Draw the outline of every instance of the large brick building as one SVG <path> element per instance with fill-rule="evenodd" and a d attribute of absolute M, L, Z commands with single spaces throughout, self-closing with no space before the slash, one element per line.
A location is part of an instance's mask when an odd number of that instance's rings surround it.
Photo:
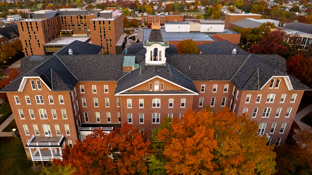
<path fill-rule="evenodd" d="M 64 144 L 72 145 L 77 140 L 82 140 L 96 128 L 109 132 L 115 127 L 119 127 L 124 123 L 129 123 L 150 135 L 153 129 L 158 128 L 165 116 L 180 117 L 186 110 L 191 108 L 198 111 L 207 106 L 217 111 L 227 107 L 239 115 L 247 113 L 250 119 L 259 122 L 258 134 L 270 136 L 269 144 L 284 144 L 304 92 L 309 88 L 290 75 L 286 74 L 285 59 L 276 55 L 265 55 L 243 54 L 235 52 L 220 54 L 215 53 L 205 54 L 189 55 L 166 53 L 170 46 L 167 41 L 163 41 L 160 30 L 153 29 L 148 40 L 143 42 L 143 49 L 146 55 L 54 55 L 50 57 L 42 57 L 42 59 L 27 57 L 22 60 L 21 75 L 13 80 L 9 85 L 2 89 L 7 95 L 28 157 L 34 161 L 46 161 L 50 158 L 61 158 L 61 151 Z"/>
<path fill-rule="evenodd" d="M 160 23 L 160 25 L 164 25 L 167 22 L 183 22 L 184 20 L 184 16 L 182 15 L 148 15 L 144 17 L 143 16 L 143 21 L 147 23 L 148 24 L 156 23 Z"/>
<path fill-rule="evenodd" d="M 64 37 L 80 36 L 91 37 L 91 42 L 97 44 L 101 45 L 99 41 L 98 34 L 95 29 L 94 24 L 91 20 L 94 19 L 99 19 L 96 17 L 101 17 L 102 12 L 84 10 L 78 9 L 67 8 L 56 11 L 50 10 L 43 10 L 30 13 L 30 18 L 20 21 L 17 23 L 20 34 L 20 39 L 21 39 L 24 50 L 26 56 L 31 55 L 45 55 L 46 51 L 44 45 L 52 41 L 57 38 Z M 110 46 L 106 48 L 106 44 L 102 44 L 104 50 L 108 50 L 110 54 L 116 54 L 116 44 L 119 39 L 123 33 L 123 25 L 122 14 L 118 13 L 118 11 L 110 11 L 110 13 L 115 15 L 106 15 L 105 20 L 110 21 L 110 22 L 115 30 L 109 30 L 110 27 L 107 23 L 107 26 L 103 25 L 103 30 L 109 31 L 107 37 L 103 40 L 108 40 Z"/>

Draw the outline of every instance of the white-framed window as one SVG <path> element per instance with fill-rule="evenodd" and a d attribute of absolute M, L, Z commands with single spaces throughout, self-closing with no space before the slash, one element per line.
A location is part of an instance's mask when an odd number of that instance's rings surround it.
<path fill-rule="evenodd" d="M 237 90 L 236 95 L 236 100 L 238 100 L 239 92 L 239 90 Z"/>
<path fill-rule="evenodd" d="M 111 123 L 111 113 L 110 112 L 106 112 L 107 123 Z"/>
<path fill-rule="evenodd" d="M 93 98 L 94 103 L 94 107 L 99 107 L 98 98 Z"/>
<path fill-rule="evenodd" d="M 274 81 L 276 80 L 272 79 L 271 79 L 270 83 L 269 88 L 272 89 L 274 85 Z"/>
<path fill-rule="evenodd" d="M 266 103 L 273 103 L 275 98 L 275 94 L 268 94 L 267 96 Z"/>
<path fill-rule="evenodd" d="M 117 107 L 120 107 L 120 98 L 118 96 L 116 99 Z"/>
<path fill-rule="evenodd" d="M 119 124 L 121 121 L 121 116 L 120 112 L 117 112 L 117 116 Z"/>
<path fill-rule="evenodd" d="M 154 91 L 159 91 L 159 83 L 160 82 L 156 81 L 154 83 Z"/>
<path fill-rule="evenodd" d="M 139 122 L 140 124 L 144 124 L 144 115 L 145 114 L 141 113 L 139 115 Z"/>
<path fill-rule="evenodd" d="M 86 121 L 88 124 L 89 120 L 88 113 L 86 112 L 84 112 L 85 123 Z"/>
<path fill-rule="evenodd" d="M 269 118 L 271 110 L 271 108 L 267 107 L 265 108 L 264 109 L 263 113 L 262 118 Z"/>
<path fill-rule="evenodd" d="M 205 92 L 205 85 L 203 84 L 202 83 L 200 92 L 203 93 Z"/>
<path fill-rule="evenodd" d="M 144 99 L 139 99 L 139 108 L 144 108 Z"/>
<path fill-rule="evenodd" d="M 247 113 L 248 112 L 248 108 L 244 108 L 243 111 L 243 113 Z"/>
<path fill-rule="evenodd" d="M 278 89 L 280 84 L 281 79 L 278 79 L 276 80 L 275 89 Z"/>
<path fill-rule="evenodd" d="M 51 129 L 50 130 L 50 125 L 46 124 L 45 124 L 43 125 L 42 125 L 45 137 L 46 136 L 52 136 Z"/>
<path fill-rule="evenodd" d="M 63 95 L 59 95 L 58 98 L 59 98 L 59 102 L 60 104 L 64 104 L 64 100 Z"/>
<path fill-rule="evenodd" d="M 282 94 L 281 96 L 280 103 L 284 103 L 286 98 L 286 94 Z"/>
<path fill-rule="evenodd" d="M 63 119 L 67 119 L 67 116 L 66 109 L 61 109 L 62 117 Z"/>
<path fill-rule="evenodd" d="M 235 91 L 236 87 L 234 86 L 233 85 L 232 95 L 234 96 Z"/>
<path fill-rule="evenodd" d="M 247 94 L 246 97 L 245 103 L 250 103 L 251 95 L 252 94 Z"/>
<path fill-rule="evenodd" d="M 174 104 L 174 99 L 170 98 L 168 104 L 168 108 L 173 108 Z"/>
<path fill-rule="evenodd" d="M 164 89 L 164 84 L 162 82 L 161 85 L 160 90 L 163 91 Z"/>
<path fill-rule="evenodd" d="M 290 103 L 295 103 L 296 98 L 297 96 L 297 94 L 293 94 L 291 98 Z"/>
<path fill-rule="evenodd" d="M 173 113 L 168 113 L 168 118 L 169 116 L 172 120 L 173 118 Z"/>
<path fill-rule="evenodd" d="M 84 85 L 80 85 L 80 93 L 84 94 L 85 92 L 85 90 Z"/>
<path fill-rule="evenodd" d="M 199 99 L 199 107 L 203 107 L 204 99 L 205 98 L 201 97 Z"/>
<path fill-rule="evenodd" d="M 104 93 L 109 93 L 108 85 L 104 85 Z"/>
<path fill-rule="evenodd" d="M 258 94 L 256 99 L 256 103 L 260 103 L 261 101 L 261 99 L 262 95 L 260 94 Z"/>
<path fill-rule="evenodd" d="M 226 97 L 224 97 L 222 98 L 221 107 L 224 107 L 226 103 Z"/>
<path fill-rule="evenodd" d="M 21 119 L 24 120 L 25 118 L 25 117 L 24 113 L 22 109 L 18 109 L 18 112 Z"/>
<path fill-rule="evenodd" d="M 212 96 L 210 106 L 213 107 L 214 107 L 215 103 L 215 98 L 213 97 Z"/>
<path fill-rule="evenodd" d="M 57 114 L 55 109 L 51 109 L 52 118 L 55 119 L 57 119 Z"/>
<path fill-rule="evenodd" d="M 217 93 L 217 90 L 218 86 L 219 85 L 215 84 L 214 83 L 212 91 L 213 93 Z"/>
<path fill-rule="evenodd" d="M 231 99 L 229 108 L 231 111 L 232 107 L 233 100 Z"/>
<path fill-rule="evenodd" d="M 86 98 L 81 98 L 82 103 L 82 107 L 87 107 L 87 105 Z"/>
<path fill-rule="evenodd" d="M 280 107 L 278 107 L 275 114 L 275 118 L 279 118 L 282 108 Z"/>
<path fill-rule="evenodd" d="M 40 118 L 43 119 L 47 119 L 48 118 L 47 113 L 45 109 L 40 109 L 38 110 Z"/>
<path fill-rule="evenodd" d="M 74 87 L 74 95 L 76 98 L 77 94 L 76 87 Z"/>
<path fill-rule="evenodd" d="M 180 118 L 184 116 L 183 113 L 180 113 L 179 115 L 179 119 Z"/>
<path fill-rule="evenodd" d="M 276 142 L 276 146 L 279 146 L 281 141 L 281 138 L 277 138 Z"/>
<path fill-rule="evenodd" d="M 110 102 L 109 98 L 105 98 L 105 107 L 110 107 Z"/>
<path fill-rule="evenodd" d="M 286 113 L 285 118 L 289 118 L 290 114 L 291 114 L 292 108 L 291 107 L 287 108 L 287 109 Z"/>
<path fill-rule="evenodd" d="M 127 108 L 132 108 L 132 99 L 127 99 Z"/>
<path fill-rule="evenodd" d="M 67 140 L 68 144 L 69 147 L 73 147 L 73 144 L 71 139 L 69 139 Z"/>
<path fill-rule="evenodd" d="M 31 119 L 35 119 L 35 117 L 33 109 L 29 109 L 29 114 Z"/>
<path fill-rule="evenodd" d="M 127 116 L 129 125 L 130 124 L 134 123 L 133 122 L 132 115 L 132 113 L 128 113 Z"/>
<path fill-rule="evenodd" d="M 153 89 L 153 84 L 151 82 L 149 85 L 149 90 L 152 91 Z"/>
<path fill-rule="evenodd" d="M 152 124 L 160 124 L 160 113 L 153 113 L 152 116 Z"/>
<path fill-rule="evenodd" d="M 97 124 L 98 123 L 101 121 L 100 116 L 100 112 L 95 112 L 96 120 Z"/>
<path fill-rule="evenodd" d="M 15 101 L 16 105 L 20 105 L 20 101 L 19 96 L 14 96 Z"/>
<path fill-rule="evenodd" d="M 92 93 L 97 93 L 97 89 L 96 85 L 92 85 Z"/>
<path fill-rule="evenodd" d="M 233 108 L 233 112 L 235 112 L 236 108 L 236 104 L 234 104 Z"/>
<path fill-rule="evenodd" d="M 61 134 L 59 125 L 57 124 L 55 124 L 55 129 L 57 137 L 58 136 Z"/>
<path fill-rule="evenodd" d="M 161 100 L 157 98 L 153 99 L 152 100 L 152 108 L 160 108 L 160 106 Z"/>
<path fill-rule="evenodd" d="M 287 123 L 282 123 L 282 124 L 279 134 L 283 134 L 286 128 Z"/>
<path fill-rule="evenodd" d="M 37 86 L 38 90 L 41 90 L 42 88 L 41 83 L 38 79 L 36 82 L 37 82 Z"/>
<path fill-rule="evenodd" d="M 270 137 L 266 145 L 268 146 L 271 145 L 272 137 Z"/>
<path fill-rule="evenodd" d="M 258 135 L 262 136 L 263 135 L 264 135 L 267 124 L 268 123 L 260 123 L 259 126 L 258 131 Z"/>
<path fill-rule="evenodd" d="M 186 104 L 186 99 L 184 97 L 182 100 L 181 98 L 180 108 L 185 108 Z"/>
<path fill-rule="evenodd" d="M 36 103 L 39 104 L 44 104 L 43 96 L 41 95 L 37 95 L 35 96 L 36 100 Z"/>
<path fill-rule="evenodd" d="M 35 135 L 39 135 L 40 133 L 39 132 L 38 125 L 37 124 L 33 124 L 33 128 L 34 128 Z"/>
<path fill-rule="evenodd" d="M 228 92 L 229 85 L 227 84 L 225 84 L 224 87 L 223 92 L 226 93 Z"/>
<path fill-rule="evenodd" d="M 252 118 L 256 118 L 258 110 L 258 108 L 254 108 L 252 116 Z"/>
<path fill-rule="evenodd" d="M 31 104 L 31 101 L 29 96 L 25 96 L 26 105 L 27 103 L 28 105 Z"/>
<path fill-rule="evenodd" d="M 23 127 L 26 135 L 30 135 L 28 127 L 26 124 L 23 124 Z"/>
<path fill-rule="evenodd" d="M 272 123 L 270 131 L 270 134 L 274 134 L 276 126 L 277 126 L 277 123 Z"/>
<path fill-rule="evenodd" d="M 36 87 L 35 82 L 36 81 L 32 80 L 30 81 L 32 90 L 36 90 Z"/>
<path fill-rule="evenodd" d="M 70 129 L 68 124 L 65 124 L 64 126 L 66 134 L 66 135 L 70 135 Z"/>
<path fill-rule="evenodd" d="M 54 104 L 53 96 L 51 95 L 48 96 L 49 104 Z"/>

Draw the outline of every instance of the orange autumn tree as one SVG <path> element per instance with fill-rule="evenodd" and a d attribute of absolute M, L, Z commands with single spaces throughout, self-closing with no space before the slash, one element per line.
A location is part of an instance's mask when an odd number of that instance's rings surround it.
<path fill-rule="evenodd" d="M 191 39 L 186 39 L 188 40 L 184 40 L 178 44 L 177 48 L 178 54 L 199 54 L 199 50 L 200 51 L 198 47 L 197 46 L 196 42 L 195 42 Z"/>
<path fill-rule="evenodd" d="M 57 160 L 52 161 L 56 165 L 60 165 L 64 166 L 69 165 L 76 169 L 74 174 L 79 175 L 90 174 L 94 175 L 107 174 L 145 174 L 147 173 L 146 158 L 150 153 L 150 142 L 135 128 L 128 124 L 124 124 L 122 128 L 117 128 L 108 134 L 100 130 L 94 130 L 92 134 L 87 136 L 82 142 L 78 141 L 72 148 L 66 147 L 63 154 L 63 161 Z"/>
<path fill-rule="evenodd" d="M 210 111 L 205 109 L 197 113 L 189 109 L 181 119 L 174 119 L 172 123 L 172 127 L 162 127 L 157 134 L 159 142 L 163 143 L 163 154 L 166 160 L 165 170 L 169 174 L 184 174 L 188 172 L 194 172 L 194 174 L 205 174 L 215 172 L 226 174 L 273 174 L 275 171 L 275 159 L 276 155 L 273 151 L 273 146 L 266 146 L 267 141 L 267 137 L 262 137 L 257 135 L 258 124 L 248 119 L 247 116 L 236 116 L 235 112 L 230 112 L 226 107 L 222 111 L 216 112 Z"/>

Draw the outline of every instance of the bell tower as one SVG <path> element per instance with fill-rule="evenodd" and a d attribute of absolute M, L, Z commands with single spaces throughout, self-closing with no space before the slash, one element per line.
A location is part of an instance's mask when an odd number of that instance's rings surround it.
<path fill-rule="evenodd" d="M 143 47 L 146 48 L 145 60 L 145 64 L 148 65 L 166 65 L 165 49 L 170 47 L 168 41 L 163 41 L 162 35 L 161 32 L 161 27 L 159 22 L 158 20 L 155 24 L 153 21 L 152 25 L 152 29 L 148 40 L 143 42 Z"/>

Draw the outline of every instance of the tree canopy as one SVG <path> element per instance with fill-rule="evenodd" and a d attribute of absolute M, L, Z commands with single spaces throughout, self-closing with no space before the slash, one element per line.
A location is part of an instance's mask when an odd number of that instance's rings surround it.
<path fill-rule="evenodd" d="M 191 39 L 186 39 L 188 40 L 183 40 L 183 41 L 179 43 L 177 49 L 179 54 L 199 54 L 199 50 L 197 46 L 196 42 L 195 42 Z"/>
<path fill-rule="evenodd" d="M 236 117 L 235 113 L 230 111 L 225 107 L 223 111 L 215 112 L 206 109 L 196 113 L 195 111 L 189 110 L 185 113 L 183 117 L 173 119 L 172 123 L 165 120 L 159 130 L 155 130 L 153 134 L 152 144 L 154 149 L 162 150 L 155 154 L 151 163 L 156 165 L 152 167 L 160 171 L 165 169 L 168 174 L 183 174 L 189 172 L 194 172 L 194 174 L 205 174 L 213 172 L 219 172 L 223 174 L 271 174 L 275 172 L 275 160 L 276 155 L 273 151 L 273 146 L 266 146 L 267 141 L 267 137 L 262 137 L 257 134 L 258 124 L 248 119 L 246 115 Z M 160 167 L 164 164 L 164 168 Z"/>

